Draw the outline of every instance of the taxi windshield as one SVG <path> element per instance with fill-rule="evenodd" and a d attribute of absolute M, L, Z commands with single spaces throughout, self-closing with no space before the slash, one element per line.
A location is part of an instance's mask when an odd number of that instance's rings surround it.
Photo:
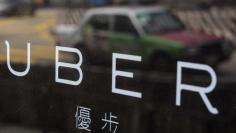
<path fill-rule="evenodd" d="M 141 25 L 146 33 L 157 33 L 164 32 L 175 31 L 184 29 L 184 26 L 180 20 L 174 15 L 168 12 L 148 12 L 146 13 L 139 13 L 137 16 L 138 19 L 141 24 Z"/>

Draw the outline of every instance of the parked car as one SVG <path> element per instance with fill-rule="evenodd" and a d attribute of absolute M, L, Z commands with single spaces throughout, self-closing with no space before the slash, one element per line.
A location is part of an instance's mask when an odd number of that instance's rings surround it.
<path fill-rule="evenodd" d="M 163 7 L 137 7 L 133 8 L 129 7 L 108 7 L 104 8 L 97 8 L 87 11 L 83 18 L 78 32 L 73 31 L 80 39 L 80 43 L 83 44 L 89 56 L 91 56 L 93 60 L 101 60 L 110 62 L 112 52 L 135 55 L 140 55 L 143 59 L 142 63 L 144 67 L 148 67 L 158 69 L 166 69 L 178 60 L 182 60 L 203 63 L 216 67 L 221 63 L 229 59 L 232 52 L 231 49 L 231 44 L 223 38 L 205 34 L 204 33 L 188 31 L 179 19 L 167 9 Z"/>
<path fill-rule="evenodd" d="M 18 16 L 23 15 L 27 15 L 34 16 L 35 14 L 36 8 L 34 3 L 33 0 L 0 0 L 0 14 L 1 16 L 5 16 L 20 15 Z"/>

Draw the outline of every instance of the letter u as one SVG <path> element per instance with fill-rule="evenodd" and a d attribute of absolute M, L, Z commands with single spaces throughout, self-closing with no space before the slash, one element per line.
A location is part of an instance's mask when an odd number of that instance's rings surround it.
<path fill-rule="evenodd" d="M 31 46 L 30 45 L 32 44 L 28 43 L 27 44 L 27 66 L 25 70 L 21 72 L 17 71 L 16 71 L 11 67 L 11 63 L 9 62 L 11 62 L 10 57 L 10 45 L 8 41 L 6 39 L 5 43 L 7 47 L 7 66 L 11 73 L 17 76 L 22 77 L 28 74 L 28 73 L 30 69 L 30 63 L 31 65 L 30 58 L 31 53 L 30 48 Z"/>

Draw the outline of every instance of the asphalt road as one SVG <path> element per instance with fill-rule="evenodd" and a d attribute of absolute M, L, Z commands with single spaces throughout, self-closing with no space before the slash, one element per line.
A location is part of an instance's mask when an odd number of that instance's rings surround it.
<path fill-rule="evenodd" d="M 31 56 L 32 63 L 39 62 L 37 61 L 49 60 L 54 59 L 54 55 L 55 43 L 53 38 L 50 33 L 51 28 L 56 24 L 58 11 L 54 10 L 44 9 L 45 10 L 40 10 L 38 11 L 36 16 L 34 17 L 4 17 L 0 18 L 0 53 L 1 51 L 0 57 L 0 61 L 3 62 L 6 60 L 6 51 L 5 40 L 9 41 L 11 45 L 11 57 L 15 57 L 10 59 L 16 63 L 22 63 L 26 62 L 26 47 L 27 42 L 30 42 L 32 47 L 31 50 L 32 55 Z"/>

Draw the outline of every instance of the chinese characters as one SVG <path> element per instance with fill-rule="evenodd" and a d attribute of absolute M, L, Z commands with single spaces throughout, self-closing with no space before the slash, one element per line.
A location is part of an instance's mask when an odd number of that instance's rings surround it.
<path fill-rule="evenodd" d="M 112 115 L 111 111 L 109 114 L 109 118 L 107 117 L 107 113 L 105 113 L 105 117 L 102 119 L 101 120 L 105 122 L 104 126 L 102 128 L 103 131 L 108 125 L 109 127 L 109 132 L 116 133 L 118 125 L 119 125 L 119 123 L 111 119 L 117 119 L 117 116 Z M 112 129 L 112 127 L 114 124 L 114 129 Z"/>
<path fill-rule="evenodd" d="M 81 107 L 77 106 L 77 110 L 75 115 L 76 121 L 76 128 L 89 131 L 90 132 L 91 130 L 89 128 L 91 123 L 90 112 L 91 109 L 83 107 Z"/>
<path fill-rule="evenodd" d="M 92 122 L 90 113 L 91 109 L 89 108 L 84 107 L 80 106 L 77 106 L 76 112 L 75 114 L 76 124 L 76 128 L 80 130 L 84 130 L 89 132 L 93 131 L 90 129 Z M 108 112 L 110 113 L 105 113 L 103 118 L 101 119 L 101 123 L 102 121 L 104 125 L 101 127 L 101 131 L 112 133 L 116 133 L 118 128 L 119 122 L 117 121 L 118 117 L 112 114 L 112 112 Z"/>

